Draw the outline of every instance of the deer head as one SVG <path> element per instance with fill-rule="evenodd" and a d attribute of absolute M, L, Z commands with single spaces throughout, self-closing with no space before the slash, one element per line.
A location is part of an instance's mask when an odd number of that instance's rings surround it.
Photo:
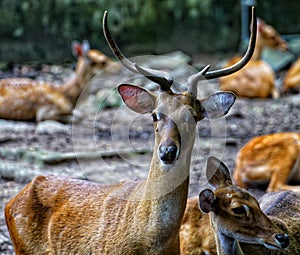
<path fill-rule="evenodd" d="M 289 50 L 288 44 L 287 43 L 273 27 L 265 23 L 266 22 L 261 19 L 258 19 L 257 22 L 258 36 L 259 38 L 262 42 L 262 44 L 271 48 L 280 50 L 285 51 Z"/>
<path fill-rule="evenodd" d="M 214 157 L 210 157 L 207 162 L 207 179 L 212 189 L 204 189 L 199 195 L 199 208 L 205 213 L 210 213 L 212 225 L 215 231 L 215 236 L 218 250 L 218 254 L 234 254 L 234 241 L 248 243 L 261 244 L 267 248 L 276 250 L 286 248 L 289 244 L 289 237 L 263 213 L 256 199 L 249 193 L 243 189 L 233 185 L 229 171 L 223 162 Z"/>
<path fill-rule="evenodd" d="M 141 67 L 135 63 L 132 62 L 124 56 L 113 39 L 109 31 L 107 21 L 107 12 L 104 13 L 103 22 L 103 31 L 106 39 L 112 51 L 119 61 L 127 68 L 133 72 L 144 76 L 150 80 L 158 84 L 160 88 L 160 92 L 157 96 L 140 87 L 128 84 L 123 84 L 119 86 L 119 92 L 126 105 L 131 109 L 139 113 L 151 113 L 153 118 L 156 132 L 156 144 L 157 154 L 161 164 L 167 169 L 173 166 L 180 156 L 182 151 L 186 151 L 187 148 L 192 148 L 194 140 L 194 133 L 196 122 L 206 117 L 213 119 L 221 117 L 227 113 L 235 100 L 235 95 L 230 92 L 218 92 L 202 100 L 197 100 L 197 84 L 200 79 L 211 79 L 227 75 L 237 71 L 243 67 L 249 60 L 252 56 L 255 44 L 256 34 L 256 22 L 253 8 L 252 17 L 252 31 L 248 49 L 243 59 L 233 66 L 224 69 L 208 72 L 209 65 L 204 68 L 199 72 L 189 77 L 187 81 L 187 91 L 180 94 L 174 93 L 171 88 L 174 80 L 170 73 Z M 170 136 L 170 129 L 172 135 Z"/>

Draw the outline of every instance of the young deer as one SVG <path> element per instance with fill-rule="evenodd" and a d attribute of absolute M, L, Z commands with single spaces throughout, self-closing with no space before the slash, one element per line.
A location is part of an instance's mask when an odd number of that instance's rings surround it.
<path fill-rule="evenodd" d="M 273 191 L 286 190 L 288 189 L 300 192 L 300 186 L 295 186 L 287 185 L 288 180 L 292 180 L 296 182 L 300 182 L 300 133 L 292 132 L 286 133 L 275 133 L 256 137 L 250 140 L 247 144 L 242 147 L 237 156 L 236 161 L 236 166 L 234 172 L 234 179 L 237 184 L 238 185 L 245 188 L 253 184 L 262 184 L 269 183 L 268 186 L 267 191 Z"/>
<path fill-rule="evenodd" d="M 257 98 L 280 97 L 275 87 L 275 74 L 271 66 L 261 59 L 262 52 L 265 46 L 271 48 L 285 51 L 288 50 L 288 46 L 286 42 L 282 39 L 278 33 L 273 27 L 268 25 L 262 20 L 258 18 L 257 29 L 258 27 L 257 37 L 257 41 L 254 53 L 251 59 L 245 68 L 244 68 L 239 72 L 226 77 L 220 78 L 220 86 L 221 90 L 226 91 L 230 91 L 234 92 L 237 96 L 244 97 L 253 98 Z M 237 62 L 241 57 L 235 57 L 228 62 L 225 66 L 229 66 Z"/>
<path fill-rule="evenodd" d="M 120 68 L 115 65 L 111 66 L 114 62 L 99 51 L 94 49 L 90 49 L 88 41 L 84 41 L 82 45 L 78 42 L 72 42 L 72 51 L 78 58 L 75 77 L 72 78 L 64 84 L 59 86 L 26 78 L 9 78 L 0 80 L 0 118 L 19 120 L 36 120 L 37 122 L 50 119 L 68 122 L 70 118 L 78 98 L 84 87 L 97 71 L 107 68 L 108 71 L 115 72 Z"/>
<path fill-rule="evenodd" d="M 245 243 L 255 247 L 266 248 L 264 251 L 270 249 L 273 255 L 277 250 L 279 255 L 282 249 L 284 253 L 289 244 L 289 238 L 286 229 L 283 230 L 272 222 L 270 218 L 262 211 L 256 199 L 249 193 L 245 190 L 237 186 L 233 185 L 229 171 L 224 163 L 214 157 L 209 157 L 207 164 L 207 177 L 209 184 L 213 190 L 209 189 L 203 190 L 199 195 L 199 206 L 203 213 L 210 213 L 211 224 L 214 232 L 217 250 L 217 255 L 229 255 L 236 254 L 238 249 L 241 255 L 243 251 L 247 254 L 267 254 L 263 252 L 251 253 L 247 250 L 242 249 L 240 244 Z"/>
<path fill-rule="evenodd" d="M 296 61 L 287 72 L 284 78 L 283 83 L 283 92 L 287 93 L 288 91 L 299 93 L 300 91 L 300 59 L 299 57 Z"/>
<path fill-rule="evenodd" d="M 190 77 L 187 83 L 188 90 L 181 94 L 174 94 L 171 89 L 173 82 L 171 74 L 154 70 L 142 68 L 129 61 L 120 51 L 110 35 L 107 25 L 107 12 L 103 19 L 103 27 L 105 36 L 111 48 L 122 63 L 131 70 L 143 74 L 160 86 L 160 91 L 157 96 L 140 87 L 126 84 L 119 85 L 118 90 L 125 104 L 132 110 L 142 114 L 151 113 L 154 123 L 155 136 L 154 151 L 147 179 L 143 180 L 122 182 L 114 185 L 102 185 L 66 177 L 44 176 L 38 176 L 13 198 L 8 203 L 5 209 L 6 222 L 17 255 L 22 254 L 69 254 L 106 254 L 119 255 L 147 254 L 151 255 L 160 254 L 179 254 L 179 229 L 186 205 L 189 181 L 189 172 L 192 150 L 195 138 L 195 131 L 197 122 L 206 117 L 217 118 L 226 114 L 236 99 L 232 92 L 222 92 L 216 93 L 200 101 L 196 98 L 197 92 L 197 83 L 203 76 L 216 77 L 235 71 L 246 63 L 252 54 L 248 54 L 239 66 L 229 69 L 207 72 L 208 67 Z M 252 38 L 249 48 L 253 47 L 254 32 Z"/>
<path fill-rule="evenodd" d="M 206 212 L 210 211 L 212 223 L 216 231 L 217 242 L 219 245 L 219 252 L 216 251 L 216 243 L 214 239 L 214 230 L 210 222 L 208 214 L 203 214 L 199 209 L 198 197 L 189 198 L 183 219 L 182 224 L 180 231 L 180 238 L 181 254 L 186 255 L 215 255 L 220 254 L 251 255 L 255 254 L 260 255 L 296 255 L 300 254 L 300 239 L 299 235 L 300 227 L 299 223 L 300 217 L 300 194 L 292 191 L 285 191 L 268 193 L 261 197 L 259 201 L 260 207 L 255 199 L 247 191 L 232 184 L 229 173 L 225 165 L 217 159 L 212 157 L 208 161 L 207 171 L 209 175 L 213 172 L 212 176 L 209 181 L 215 192 L 208 190 L 201 192 L 199 196 L 200 206 Z M 270 223 L 269 218 L 274 224 Z M 289 237 L 285 234 L 288 233 Z"/>

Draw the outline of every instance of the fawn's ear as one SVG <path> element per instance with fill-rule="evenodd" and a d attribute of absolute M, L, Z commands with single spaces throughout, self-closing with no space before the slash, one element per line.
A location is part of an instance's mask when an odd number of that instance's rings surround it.
<path fill-rule="evenodd" d="M 81 43 L 79 41 L 73 40 L 75 41 L 72 41 L 71 45 L 72 53 L 74 57 L 78 58 L 78 56 L 82 56 L 83 54 L 83 49 Z"/>
<path fill-rule="evenodd" d="M 209 119 L 214 119 L 219 118 L 227 114 L 230 109 L 234 103 L 236 98 L 235 94 L 231 92 L 217 92 L 200 101 L 201 102 L 202 110 L 202 114 L 203 116 L 208 118 Z"/>
<path fill-rule="evenodd" d="M 216 157 L 210 156 L 207 161 L 206 176 L 209 183 L 211 187 L 215 189 L 218 188 L 222 187 L 231 186 L 233 185 L 232 180 L 230 176 L 230 173 L 226 165 Z"/>
<path fill-rule="evenodd" d="M 156 98 L 157 97 L 152 94 L 146 90 L 140 87 L 133 85 L 126 84 L 122 84 L 118 86 L 118 91 L 127 107 L 136 112 L 141 114 L 151 112 L 155 109 Z"/>
<path fill-rule="evenodd" d="M 73 56 L 77 58 L 80 56 L 81 56 L 85 57 L 90 49 L 90 45 L 88 41 L 87 40 L 83 40 L 82 44 L 79 42 L 75 40 L 71 43 L 72 52 Z"/>
<path fill-rule="evenodd" d="M 213 210 L 214 205 L 215 201 L 215 196 L 212 190 L 208 189 L 206 189 L 201 192 L 200 191 L 199 198 L 199 206 L 200 210 L 204 213 L 208 213 Z"/>

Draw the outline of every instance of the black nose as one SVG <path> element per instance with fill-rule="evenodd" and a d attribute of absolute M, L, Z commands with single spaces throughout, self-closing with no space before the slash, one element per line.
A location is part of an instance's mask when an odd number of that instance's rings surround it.
<path fill-rule="evenodd" d="M 284 248 L 288 247 L 290 242 L 289 240 L 289 236 L 286 234 L 276 234 L 275 237 L 279 242 L 281 244 L 282 248 Z"/>
<path fill-rule="evenodd" d="M 169 164 L 174 162 L 177 156 L 177 152 L 178 150 L 177 146 L 173 145 L 165 146 L 161 145 L 159 148 L 159 156 L 161 160 L 165 163 L 169 163 Z"/>

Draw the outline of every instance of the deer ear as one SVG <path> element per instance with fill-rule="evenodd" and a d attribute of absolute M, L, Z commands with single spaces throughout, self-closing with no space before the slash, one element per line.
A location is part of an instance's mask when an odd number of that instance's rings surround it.
<path fill-rule="evenodd" d="M 83 49 L 81 43 L 75 40 L 73 41 L 72 41 L 71 45 L 72 53 L 74 57 L 78 58 L 78 57 L 83 55 Z"/>
<path fill-rule="evenodd" d="M 218 92 L 209 96 L 205 99 L 200 101 L 202 106 L 202 109 L 204 117 L 206 117 L 210 119 L 214 119 L 219 118 L 227 114 L 231 107 L 234 103 L 236 98 L 235 94 L 231 92 Z"/>
<path fill-rule="evenodd" d="M 230 173 L 226 165 L 221 161 L 215 157 L 211 156 L 210 156 L 207 161 L 206 176 L 209 183 L 211 187 L 215 189 L 218 188 L 222 187 L 231 186 L 233 185 L 230 175 Z"/>
<path fill-rule="evenodd" d="M 120 84 L 118 88 L 119 93 L 121 96 L 125 104 L 132 110 L 136 112 L 141 114 L 151 112 L 155 109 L 156 97 L 143 88 L 134 85 L 124 84 Z"/>
<path fill-rule="evenodd" d="M 83 54 L 84 55 L 88 54 L 87 53 L 90 49 L 90 45 L 88 40 L 83 40 L 82 44 Z"/>
<path fill-rule="evenodd" d="M 204 213 L 208 213 L 213 210 L 214 205 L 215 201 L 215 196 L 212 190 L 208 189 L 206 189 L 201 192 L 200 191 L 199 198 L 199 206 L 200 210 Z"/>

